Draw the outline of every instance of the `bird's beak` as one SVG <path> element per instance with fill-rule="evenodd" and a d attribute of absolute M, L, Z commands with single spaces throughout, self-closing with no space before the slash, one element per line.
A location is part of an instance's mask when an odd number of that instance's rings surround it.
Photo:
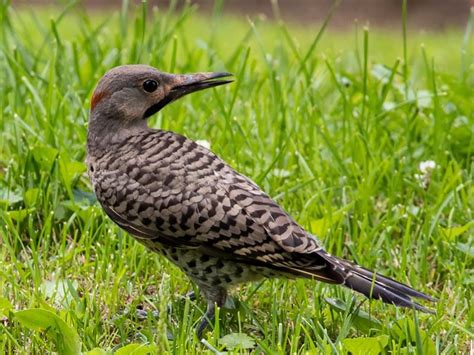
<path fill-rule="evenodd" d="M 213 73 L 201 73 L 178 75 L 170 75 L 168 83 L 171 88 L 166 96 L 160 101 L 149 108 L 145 113 L 144 118 L 146 118 L 154 114 L 170 103 L 188 94 L 198 91 L 230 83 L 234 81 L 228 79 L 222 80 L 220 79 L 229 77 L 233 75 L 226 72 L 217 72 Z"/>

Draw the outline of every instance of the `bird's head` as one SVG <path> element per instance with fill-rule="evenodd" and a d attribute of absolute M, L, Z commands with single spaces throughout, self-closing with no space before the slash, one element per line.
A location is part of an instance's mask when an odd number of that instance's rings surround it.
<path fill-rule="evenodd" d="M 119 120 L 125 125 L 132 125 L 143 121 L 160 110 L 169 103 L 174 101 L 181 97 L 190 93 L 232 82 L 232 80 L 220 80 L 232 75 L 224 72 L 212 73 L 208 72 L 191 74 L 177 75 L 161 72 L 152 67 L 144 65 L 125 65 L 111 69 L 100 80 L 91 98 L 91 117 L 98 119 Z"/>

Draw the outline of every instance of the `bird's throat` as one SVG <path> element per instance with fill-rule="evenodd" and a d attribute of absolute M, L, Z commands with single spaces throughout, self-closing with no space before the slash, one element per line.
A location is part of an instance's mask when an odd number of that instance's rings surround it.
<path fill-rule="evenodd" d="M 91 149 L 108 150 L 108 146 L 127 141 L 129 137 L 133 136 L 141 132 L 148 130 L 147 120 L 138 119 L 126 120 L 119 116 L 117 117 L 106 115 L 99 115 L 91 112 L 88 128 L 87 145 L 89 150 Z"/>
<path fill-rule="evenodd" d="M 157 103 L 149 107 L 145 112 L 143 118 L 145 120 L 159 111 L 168 104 L 172 102 L 173 100 L 173 98 L 169 96 L 167 96 Z"/>

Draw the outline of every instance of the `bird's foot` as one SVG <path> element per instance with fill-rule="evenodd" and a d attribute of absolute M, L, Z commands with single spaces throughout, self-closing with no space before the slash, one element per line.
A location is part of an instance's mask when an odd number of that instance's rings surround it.
<path fill-rule="evenodd" d="M 202 337 L 203 332 L 207 327 L 214 319 L 215 315 L 215 307 L 213 304 L 212 307 L 208 307 L 206 312 L 201 319 L 200 323 L 196 329 L 196 333 L 198 338 L 201 339 Z"/>
<path fill-rule="evenodd" d="M 218 307 L 217 304 L 209 304 L 206 312 L 203 316 L 196 330 L 197 336 L 201 340 L 203 332 L 207 327 L 209 325 L 214 321 L 215 317 L 215 307 Z M 223 306 L 219 309 L 233 310 L 237 310 L 237 301 L 232 297 L 227 297 Z"/>
<path fill-rule="evenodd" d="M 196 331 L 198 338 L 202 338 L 203 332 L 210 323 L 214 320 L 216 307 L 222 308 L 226 304 L 227 296 L 227 290 L 221 287 L 215 288 L 200 287 L 201 292 L 207 301 L 207 307 L 206 312 L 203 316 L 198 327 L 197 327 Z M 230 306 L 233 302 L 229 303 Z"/>

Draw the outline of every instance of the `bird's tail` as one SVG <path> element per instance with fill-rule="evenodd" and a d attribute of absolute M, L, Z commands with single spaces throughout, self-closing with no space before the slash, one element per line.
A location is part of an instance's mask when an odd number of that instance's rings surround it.
<path fill-rule="evenodd" d="M 433 313 L 435 312 L 415 302 L 412 298 L 417 298 L 429 301 L 436 302 L 436 299 L 392 279 L 366 269 L 349 261 L 332 256 L 323 251 L 318 254 L 329 264 L 327 269 L 325 270 L 325 274 L 335 281 L 364 295 L 369 298 L 379 299 L 386 303 L 390 303 L 398 306 L 411 308 L 428 313 Z"/>

